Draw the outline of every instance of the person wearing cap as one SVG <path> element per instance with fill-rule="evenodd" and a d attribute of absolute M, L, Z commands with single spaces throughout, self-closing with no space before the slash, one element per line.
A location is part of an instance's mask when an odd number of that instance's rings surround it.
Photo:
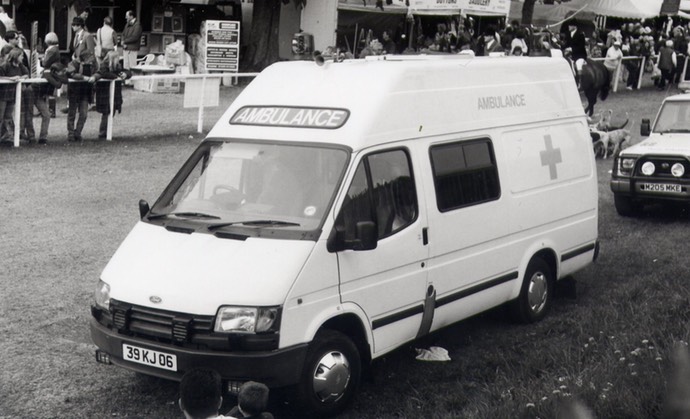
<path fill-rule="evenodd" d="M 564 54 L 569 54 L 571 59 L 574 64 L 575 79 L 579 89 L 580 79 L 580 74 L 587 58 L 586 39 L 584 33 L 580 31 L 578 22 L 574 19 L 570 19 L 568 22 L 568 30 L 564 35 L 564 40 L 562 47 Z"/>
<path fill-rule="evenodd" d="M 661 72 L 661 76 L 657 87 L 660 91 L 666 88 L 666 82 L 671 83 L 673 78 L 674 70 L 677 64 L 677 60 L 676 53 L 673 47 L 673 41 L 669 39 L 665 43 L 659 50 L 658 64 L 657 65 Z"/>
<path fill-rule="evenodd" d="M 616 75 L 616 71 L 622 61 L 623 55 L 621 48 L 621 43 L 619 40 L 615 40 L 610 48 L 608 48 L 604 62 L 604 65 L 610 74 L 610 79 L 613 84 Z"/>
<path fill-rule="evenodd" d="M 579 23 L 575 20 L 571 19 L 568 23 L 568 30 L 565 34 L 564 42 L 563 46 L 565 50 L 570 49 L 571 57 L 573 61 L 583 60 L 587 60 L 586 39 L 584 33 L 579 28 Z"/>

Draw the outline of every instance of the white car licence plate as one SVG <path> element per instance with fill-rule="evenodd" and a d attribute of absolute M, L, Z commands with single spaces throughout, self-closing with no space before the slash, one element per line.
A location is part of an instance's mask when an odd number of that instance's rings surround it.
<path fill-rule="evenodd" d="M 670 192 L 681 193 L 682 191 L 681 185 L 676 184 L 640 183 L 640 190 L 647 192 Z"/>
<path fill-rule="evenodd" d="M 122 347 L 123 351 L 123 357 L 125 360 L 149 366 L 173 371 L 177 371 L 177 364 L 176 355 L 133 346 L 123 343 Z"/>

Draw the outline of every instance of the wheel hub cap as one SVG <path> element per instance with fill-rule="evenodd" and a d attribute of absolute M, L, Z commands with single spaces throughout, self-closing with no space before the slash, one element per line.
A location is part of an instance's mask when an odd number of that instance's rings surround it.
<path fill-rule="evenodd" d="M 313 379 L 314 392 L 317 398 L 322 402 L 335 402 L 343 396 L 349 382 L 350 376 L 350 365 L 344 354 L 334 351 L 324 355 L 318 363 L 315 369 Z"/>
<path fill-rule="evenodd" d="M 534 313 L 539 313 L 544 308 L 547 299 L 548 289 L 545 275 L 540 272 L 536 272 L 530 280 L 528 294 L 528 300 L 530 308 Z"/>

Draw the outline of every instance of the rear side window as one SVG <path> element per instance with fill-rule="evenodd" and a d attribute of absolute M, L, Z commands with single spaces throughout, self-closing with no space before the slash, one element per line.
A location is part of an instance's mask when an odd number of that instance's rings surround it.
<path fill-rule="evenodd" d="M 431 147 L 430 154 L 438 209 L 442 212 L 497 199 L 500 195 L 500 187 L 493 149 L 489 139 L 481 139 L 440 145 Z"/>

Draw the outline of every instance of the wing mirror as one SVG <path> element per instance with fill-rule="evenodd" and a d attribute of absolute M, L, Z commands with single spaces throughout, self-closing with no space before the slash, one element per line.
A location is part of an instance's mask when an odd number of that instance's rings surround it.
<path fill-rule="evenodd" d="M 343 232 L 334 227 L 327 241 L 327 250 L 331 253 L 349 249 L 357 251 L 372 250 L 377 247 L 378 235 L 378 229 L 376 223 L 372 221 L 361 221 L 356 223 L 356 238 L 352 240 L 345 240 L 343 237 Z"/>
<path fill-rule="evenodd" d="M 149 213 L 150 209 L 148 202 L 145 200 L 141 199 L 139 202 L 139 208 L 140 218 L 142 219 Z"/>
<path fill-rule="evenodd" d="M 640 129 L 640 135 L 645 137 L 650 135 L 651 130 L 650 125 L 650 119 L 646 118 L 642 119 Z"/>

